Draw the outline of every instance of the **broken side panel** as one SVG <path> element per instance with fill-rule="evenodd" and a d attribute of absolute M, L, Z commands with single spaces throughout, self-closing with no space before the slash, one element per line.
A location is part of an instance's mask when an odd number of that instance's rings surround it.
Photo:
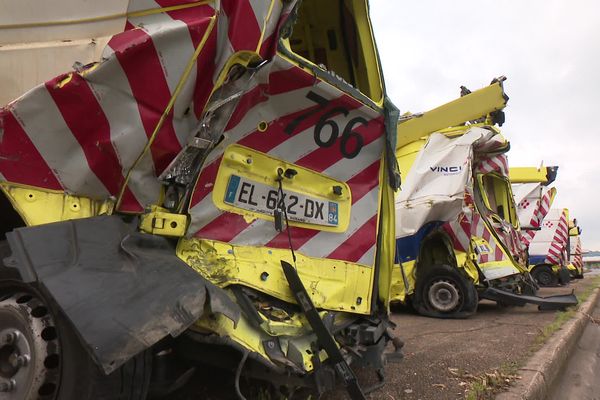
<path fill-rule="evenodd" d="M 195 187 L 190 207 L 191 223 L 187 234 L 202 241 L 201 246 L 217 251 L 225 244 L 228 251 L 218 255 L 232 267 L 245 262 L 237 257 L 260 248 L 270 249 L 264 260 L 280 276 L 280 259 L 290 259 L 288 232 L 275 231 L 272 214 L 274 191 L 278 189 L 278 169 L 293 171 L 291 177 L 281 180 L 286 199 L 292 246 L 299 255 L 298 269 L 306 274 L 323 298 L 315 301 L 320 306 L 368 312 L 372 288 L 380 198 L 380 173 L 385 134 L 381 112 L 363 104 L 326 82 L 319 79 L 281 56 L 276 56 L 272 63 L 258 72 L 254 86 L 241 99 L 223 135 L 223 139 L 206 160 Z M 356 285 L 347 285 L 347 274 L 357 279 Z M 276 295 L 292 301 L 286 289 Z M 328 286 L 330 280 L 328 296 L 319 288 Z M 336 296 L 344 299 L 343 303 L 334 304 Z"/>
<path fill-rule="evenodd" d="M 35 88 L 0 110 L 0 182 L 37 188 L 58 194 L 67 193 L 102 201 L 109 199 L 116 204 L 116 211 L 138 213 L 161 200 L 162 185 L 157 178 L 197 131 L 209 96 L 223 75 L 222 71 L 233 54 L 246 51 L 269 59 L 275 52 L 276 35 L 280 20 L 286 15 L 280 2 L 255 0 L 201 2 L 153 0 L 132 0 L 123 16 L 126 21 L 123 31 L 110 38 L 99 62 L 87 65 L 75 64 L 75 70 L 61 75 Z"/>

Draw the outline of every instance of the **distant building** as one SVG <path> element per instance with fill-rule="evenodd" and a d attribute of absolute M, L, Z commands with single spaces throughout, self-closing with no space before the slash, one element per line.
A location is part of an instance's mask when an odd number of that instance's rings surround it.
<path fill-rule="evenodd" d="M 589 268 L 600 268 L 600 252 L 589 252 L 583 254 L 583 259 L 584 267 Z"/>

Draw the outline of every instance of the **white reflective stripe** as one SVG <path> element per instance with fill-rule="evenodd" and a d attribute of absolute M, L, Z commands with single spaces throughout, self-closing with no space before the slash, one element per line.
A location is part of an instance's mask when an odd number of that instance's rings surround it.
<path fill-rule="evenodd" d="M 307 87 L 299 89 L 271 96 L 268 101 L 262 102 L 246 112 L 245 116 L 234 128 L 229 130 L 224 133 L 225 138 L 211 153 L 207 158 L 205 165 L 208 166 L 212 162 L 220 157 L 228 146 L 239 141 L 250 134 L 254 133 L 257 129 L 259 123 L 263 121 L 271 122 L 283 116 L 297 112 L 315 105 L 315 103 L 306 98 Z M 313 129 L 312 127 L 306 130 Z"/>
<path fill-rule="evenodd" d="M 128 13 L 132 13 L 138 11 L 143 11 L 157 8 L 161 8 L 159 4 L 152 0 L 130 0 L 128 7 Z"/>
<path fill-rule="evenodd" d="M 279 17 L 281 14 L 283 6 L 281 1 L 275 0 L 275 4 L 273 5 L 273 9 L 270 16 L 268 22 L 267 20 L 266 28 L 263 34 L 263 42 L 269 38 L 275 31 L 279 21 Z"/>
<path fill-rule="evenodd" d="M 452 231 L 457 240 L 463 247 L 463 248 L 467 249 L 469 248 L 470 236 L 467 235 L 462 228 L 462 226 L 457 222 L 453 221 L 450 225 Z"/>
<path fill-rule="evenodd" d="M 292 162 L 294 162 L 308 155 L 319 148 L 314 137 L 315 127 L 314 125 L 291 137 L 268 152 L 268 154 L 276 158 Z M 329 119 L 339 126 L 348 118 L 342 115 L 337 115 Z M 327 127 L 323 131 L 323 136 L 325 139 L 329 138 L 330 132 Z"/>
<path fill-rule="evenodd" d="M 486 229 L 485 224 L 483 220 L 483 217 L 478 214 L 474 214 L 474 222 L 476 218 L 476 220 L 474 228 L 475 236 L 479 237 L 483 237 L 484 230 Z"/>
<path fill-rule="evenodd" d="M 493 267 L 484 268 L 482 271 L 485 276 L 487 280 L 492 280 L 509 276 L 520 272 L 513 266 L 497 267 L 495 266 Z"/>
<path fill-rule="evenodd" d="M 298 249 L 298 251 L 313 257 L 325 257 L 334 251 L 370 219 L 377 212 L 375 205 L 378 200 L 379 187 L 376 187 L 367 194 L 352 206 L 352 210 L 350 222 L 348 229 L 344 233 L 320 232 Z"/>
<path fill-rule="evenodd" d="M 67 191 L 94 197 L 106 197 L 110 195 L 108 191 L 89 166 L 83 150 L 66 124 L 58 108 L 44 85 L 40 85 L 31 91 L 27 100 L 13 103 L 13 113 L 18 118 L 31 141 Z"/>
<path fill-rule="evenodd" d="M 284 94 L 272 97 L 271 101 L 278 106 L 276 111 L 271 107 L 262 107 L 250 110 L 247 113 L 248 118 L 246 118 L 231 130 L 226 132 L 225 138 L 207 159 L 216 159 L 212 162 L 218 162 L 217 158 L 221 156 L 229 145 L 239 142 L 241 139 L 254 132 L 257 126 L 260 121 L 272 121 L 277 117 L 307 108 L 314 104 L 304 97 L 300 95 L 296 92 L 307 89 L 300 89 L 295 91 L 287 92 Z M 188 232 L 196 232 L 213 221 L 217 217 L 224 213 L 215 206 L 212 200 L 212 193 L 210 193 L 190 209 L 192 220 Z M 295 149 L 296 157 L 291 153 L 285 161 L 294 162 L 302 156 L 297 154 L 304 150 L 297 145 Z M 314 130 L 313 125 L 305 130 L 295 135 L 301 138 L 309 134 L 311 135 Z M 288 146 L 292 148 L 288 143 L 292 138 L 282 143 L 283 146 Z M 279 106 L 289 109 L 283 114 Z M 267 153 L 272 155 L 273 149 Z"/>
<path fill-rule="evenodd" d="M 137 158 L 142 152 L 147 142 L 147 136 L 139 112 L 138 104 L 133 96 L 127 77 L 117 59 L 114 56 L 104 62 L 96 69 L 86 76 L 90 87 L 104 112 L 110 126 L 111 141 L 122 167 L 123 176 L 127 175 Z M 138 201 L 143 205 L 147 205 L 155 203 L 160 193 L 160 184 L 155 175 L 152 157 L 144 157 L 136 170 L 132 172 L 128 184 L 130 189 Z"/>
<path fill-rule="evenodd" d="M 375 255 L 376 245 L 373 245 L 370 249 L 365 252 L 361 258 L 356 263 L 361 264 L 369 266 L 373 266 L 375 259 Z"/>
<path fill-rule="evenodd" d="M 0 181 L 6 182 L 7 181 L 3 174 L 0 172 Z"/>
<path fill-rule="evenodd" d="M 274 221 L 270 221 L 261 219 L 256 219 L 243 231 L 230 241 L 231 244 L 247 245 L 252 246 L 261 246 L 267 243 L 280 233 L 275 230 Z"/>
<path fill-rule="evenodd" d="M 182 21 L 173 19 L 164 13 L 129 19 L 134 25 L 138 25 L 150 36 L 155 49 L 158 55 L 171 96 L 175 94 L 176 89 L 195 50 L 187 25 Z M 184 117 L 192 100 L 196 81 L 196 68 L 192 68 L 190 73 L 174 105 L 173 112 L 173 124 L 178 141 L 182 147 L 187 143 L 191 131 L 193 127 L 190 120 Z"/>
<path fill-rule="evenodd" d="M 213 83 L 216 83 L 220 75 L 225 64 L 229 58 L 234 52 L 233 47 L 229 39 L 228 32 L 229 22 L 227 14 L 223 10 L 218 14 L 217 25 L 217 54 L 214 61 L 216 66 L 213 78 Z"/>
<path fill-rule="evenodd" d="M 267 0 L 269 1 L 261 0 L 249 0 L 250 5 L 254 13 L 254 17 L 255 17 L 258 25 L 261 30 L 263 29 L 263 23 L 267 17 L 268 11 L 272 2 L 274 1 L 279 4 L 279 0 Z"/>
<path fill-rule="evenodd" d="M 102 54 L 102 58 L 104 59 L 108 59 L 114 56 L 114 50 L 107 44 L 104 48 Z"/>
<path fill-rule="evenodd" d="M 383 138 L 379 138 L 366 146 L 360 151 L 365 155 L 361 155 L 360 159 L 353 159 L 343 158 L 323 171 L 323 174 L 333 177 L 338 180 L 347 181 L 356 175 L 360 173 L 366 168 L 378 160 L 380 160 L 383 148 Z"/>

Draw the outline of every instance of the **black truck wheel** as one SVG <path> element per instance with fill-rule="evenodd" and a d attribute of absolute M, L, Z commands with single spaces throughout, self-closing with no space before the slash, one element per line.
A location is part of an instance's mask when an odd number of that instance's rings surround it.
<path fill-rule="evenodd" d="M 558 277 L 554 273 L 551 267 L 546 265 L 539 265 L 541 266 L 536 266 L 533 270 L 531 274 L 538 284 L 543 287 L 552 286 L 556 286 L 558 283 Z"/>
<path fill-rule="evenodd" d="M 23 287 L 8 287 L 0 285 L 0 398 L 8 400 L 28 400 L 32 399 L 47 400 L 141 400 L 147 397 L 151 368 L 151 353 L 147 352 L 140 354 L 109 375 L 105 375 L 92 360 L 63 316 L 53 310 L 36 291 Z"/>
<path fill-rule="evenodd" d="M 418 276 L 414 295 L 412 301 L 415 308 L 419 314 L 441 318 L 463 318 L 468 316 L 476 311 L 478 302 L 478 296 L 474 285 L 455 268 L 447 265 L 436 265 L 425 267 L 424 271 Z"/>

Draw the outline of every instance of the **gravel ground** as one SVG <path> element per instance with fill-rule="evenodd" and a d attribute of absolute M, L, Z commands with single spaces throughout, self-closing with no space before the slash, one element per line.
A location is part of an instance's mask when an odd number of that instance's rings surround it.
<path fill-rule="evenodd" d="M 473 377 L 493 372 L 504 364 L 521 361 L 529 352 L 542 328 L 554 320 L 555 312 L 540 312 L 533 304 L 522 307 L 499 307 L 495 303 L 483 300 L 479 305 L 478 312 L 467 320 L 444 320 L 419 316 L 408 310 L 395 310 L 391 318 L 397 325 L 395 333 L 405 341 L 404 358 L 401 362 L 386 365 L 386 383 L 383 388 L 369 395 L 370 399 L 408 400 L 427 399 L 463 399 Z M 213 370 L 197 374 L 185 393 L 170 398 L 178 400 L 206 399 L 225 400 L 236 398 L 233 388 L 233 376 L 224 371 Z M 590 285 L 591 279 L 575 280 L 568 287 L 547 288 L 540 290 L 539 295 L 565 294 L 574 289 L 577 294 Z M 364 388 L 376 382 L 373 371 L 359 371 L 357 374 Z M 338 400 L 348 398 L 344 390 L 324 396 L 323 400 Z"/>

